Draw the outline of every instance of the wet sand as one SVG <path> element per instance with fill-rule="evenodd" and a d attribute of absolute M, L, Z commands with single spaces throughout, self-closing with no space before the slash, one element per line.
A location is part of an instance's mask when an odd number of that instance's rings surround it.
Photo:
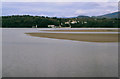
<path fill-rule="evenodd" d="M 24 33 L 30 35 L 31 36 L 40 37 L 49 38 L 62 39 L 70 40 L 81 41 L 94 42 L 118 42 L 118 34 L 76 34 L 62 33 Z"/>

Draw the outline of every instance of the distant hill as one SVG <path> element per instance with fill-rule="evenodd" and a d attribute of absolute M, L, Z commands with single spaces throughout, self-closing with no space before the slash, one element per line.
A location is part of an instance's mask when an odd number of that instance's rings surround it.
<path fill-rule="evenodd" d="M 80 15 L 78 16 L 76 17 L 78 18 L 91 18 L 88 16 Z"/>
<path fill-rule="evenodd" d="M 120 19 L 120 12 L 116 12 L 107 14 L 103 15 L 97 16 L 92 16 L 92 18 L 118 18 L 119 17 Z M 90 18 L 90 16 L 80 15 L 75 18 Z"/>
<path fill-rule="evenodd" d="M 118 18 L 118 17 L 120 14 L 120 12 L 113 12 L 115 13 L 104 14 L 106 15 L 97 16 L 97 18 Z"/>
<path fill-rule="evenodd" d="M 92 16 L 80 15 L 76 17 L 58 17 L 61 18 L 82 18 L 80 19 L 85 18 L 83 19 L 92 18 L 118 18 L 119 17 L 120 19 L 120 12 L 115 12 L 111 13 L 103 15 L 98 16 L 94 16 L 90 17 Z"/>

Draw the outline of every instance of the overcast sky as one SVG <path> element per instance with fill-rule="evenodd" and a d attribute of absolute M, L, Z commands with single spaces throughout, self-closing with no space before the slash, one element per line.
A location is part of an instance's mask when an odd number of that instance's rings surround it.
<path fill-rule="evenodd" d="M 0 0 L 3 2 L 118 2 L 120 0 Z"/>
<path fill-rule="evenodd" d="M 29 15 L 45 16 L 56 17 L 54 16 L 59 17 L 72 17 L 80 15 L 95 16 L 101 15 L 114 12 L 118 11 L 118 3 L 116 2 L 3 2 L 2 5 L 2 15 Z"/>

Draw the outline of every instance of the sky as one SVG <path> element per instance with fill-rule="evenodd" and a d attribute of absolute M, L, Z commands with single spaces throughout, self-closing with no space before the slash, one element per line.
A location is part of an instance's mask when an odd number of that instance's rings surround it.
<path fill-rule="evenodd" d="M 3 0 L 2 5 L 2 14 L 3 16 L 12 15 L 26 15 L 41 16 L 57 17 L 75 17 L 79 15 L 93 16 L 97 16 L 106 14 L 118 11 L 118 2 L 14 2 L 10 1 L 12 2 L 6 1 L 5 3 Z"/>
<path fill-rule="evenodd" d="M 118 2 L 120 0 L 0 0 L 3 2 Z"/>

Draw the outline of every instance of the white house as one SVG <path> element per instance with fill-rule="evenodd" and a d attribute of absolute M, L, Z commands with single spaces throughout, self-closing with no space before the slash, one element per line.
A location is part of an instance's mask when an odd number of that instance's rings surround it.
<path fill-rule="evenodd" d="M 84 23 L 86 24 L 88 22 L 85 21 Z"/>
<path fill-rule="evenodd" d="M 78 22 L 76 21 L 72 21 L 71 24 L 76 24 Z"/>
<path fill-rule="evenodd" d="M 65 22 L 65 24 L 69 24 L 69 22 Z"/>
<path fill-rule="evenodd" d="M 37 28 L 37 24 L 36 26 L 32 26 L 32 28 Z"/>
<path fill-rule="evenodd" d="M 48 25 L 49 28 L 56 28 L 56 26 L 54 25 Z"/>

